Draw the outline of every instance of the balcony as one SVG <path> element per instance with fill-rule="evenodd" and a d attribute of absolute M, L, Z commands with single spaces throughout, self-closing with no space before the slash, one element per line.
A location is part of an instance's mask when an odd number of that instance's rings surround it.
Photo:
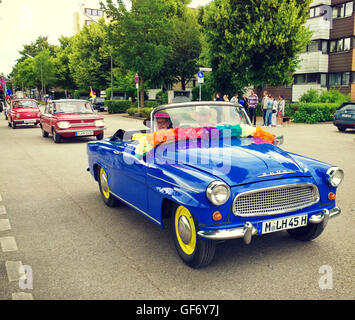
<path fill-rule="evenodd" d="M 296 73 L 327 73 L 328 71 L 328 66 L 329 58 L 328 54 L 324 54 L 323 55 L 321 51 L 318 51 L 314 52 L 302 53 L 299 57 L 301 61 L 296 71 Z"/>
<path fill-rule="evenodd" d="M 305 25 L 313 32 L 311 39 L 311 40 L 322 39 L 329 39 L 330 37 L 331 22 L 326 20 L 325 20 L 323 16 L 318 16 L 320 17 L 316 17 L 308 19 Z"/>

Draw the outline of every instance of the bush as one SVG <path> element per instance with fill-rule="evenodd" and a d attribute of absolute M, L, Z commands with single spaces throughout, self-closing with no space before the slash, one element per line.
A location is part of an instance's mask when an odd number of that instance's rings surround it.
<path fill-rule="evenodd" d="M 136 115 L 134 114 L 138 113 L 138 108 L 136 107 L 132 107 L 128 109 L 127 108 L 126 113 L 127 113 L 131 116 Z"/>
<path fill-rule="evenodd" d="M 315 103 L 335 103 L 342 104 L 342 103 L 350 100 L 350 95 L 345 95 L 335 89 L 331 89 L 328 91 L 312 89 L 311 89 L 301 96 L 300 101 L 300 102 Z"/>
<path fill-rule="evenodd" d="M 152 108 L 147 107 L 143 108 L 140 110 L 141 114 L 142 117 L 146 118 L 150 117 L 150 114 L 153 109 L 153 108 Z"/>
<path fill-rule="evenodd" d="M 319 122 L 332 121 L 335 110 L 339 107 L 340 103 L 301 103 L 297 104 L 297 108 L 298 107 L 293 116 L 295 122 L 306 123 L 310 124 Z M 295 103 L 293 107 L 295 107 Z"/>
<path fill-rule="evenodd" d="M 300 101 L 300 102 L 304 102 L 313 103 L 320 102 L 319 99 L 319 94 L 318 90 L 314 89 L 310 89 L 310 90 L 306 92 L 306 93 L 301 96 Z"/>
<path fill-rule="evenodd" d="M 110 114 L 115 113 L 123 113 L 127 112 L 128 109 L 131 108 L 131 101 L 127 100 L 105 100 L 105 102 L 104 103 L 108 110 L 108 111 Z"/>

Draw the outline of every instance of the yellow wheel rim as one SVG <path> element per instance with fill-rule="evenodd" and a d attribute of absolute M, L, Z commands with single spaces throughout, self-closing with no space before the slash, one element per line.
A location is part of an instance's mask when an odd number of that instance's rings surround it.
<path fill-rule="evenodd" d="M 100 180 L 101 190 L 105 198 L 108 199 L 110 196 L 110 192 L 108 184 L 107 176 L 103 168 L 101 168 L 100 171 Z"/>
<path fill-rule="evenodd" d="M 196 246 L 196 230 L 193 218 L 189 210 L 182 206 L 179 206 L 176 211 L 175 216 L 175 230 L 176 234 L 180 247 L 185 254 L 190 255 L 194 253 Z"/>

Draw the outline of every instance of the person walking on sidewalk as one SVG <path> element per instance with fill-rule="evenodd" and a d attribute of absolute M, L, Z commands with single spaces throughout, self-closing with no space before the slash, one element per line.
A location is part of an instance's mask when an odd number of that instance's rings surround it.
<path fill-rule="evenodd" d="M 278 123 L 279 122 L 278 126 L 282 126 L 283 124 L 283 118 L 285 110 L 285 101 L 283 96 L 281 95 L 279 96 L 278 111 L 277 115 L 278 119 Z"/>
<path fill-rule="evenodd" d="M 250 120 L 253 124 L 255 127 L 256 123 L 256 110 L 259 100 L 257 95 L 256 95 L 254 90 L 252 90 L 250 95 L 248 98 L 249 110 L 249 114 Z"/>
<path fill-rule="evenodd" d="M 265 90 L 263 93 L 263 97 L 261 103 L 261 109 L 263 116 L 263 122 L 265 125 L 265 119 L 267 106 L 268 96 L 268 91 Z"/>

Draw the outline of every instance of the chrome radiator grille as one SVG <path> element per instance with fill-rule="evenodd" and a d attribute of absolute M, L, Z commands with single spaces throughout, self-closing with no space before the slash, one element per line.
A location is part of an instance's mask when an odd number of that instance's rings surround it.
<path fill-rule="evenodd" d="M 256 190 L 239 194 L 235 198 L 233 204 L 233 213 L 238 216 L 246 216 L 244 217 L 279 214 L 289 212 L 301 209 L 313 205 L 319 201 L 319 192 L 317 187 L 314 184 L 307 183 L 303 184 L 297 184 L 273 187 L 269 188 Z"/>

